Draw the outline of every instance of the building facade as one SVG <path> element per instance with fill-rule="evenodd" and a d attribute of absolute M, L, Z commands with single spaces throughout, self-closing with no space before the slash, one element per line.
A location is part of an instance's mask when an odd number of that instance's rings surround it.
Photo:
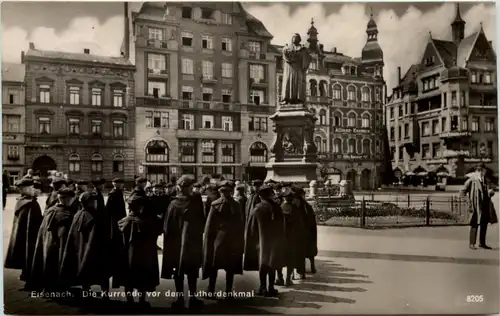
<path fill-rule="evenodd" d="M 353 58 L 342 54 L 335 49 L 327 52 L 318 40 L 318 32 L 313 23 L 307 33 L 307 41 L 313 58 L 307 73 L 307 105 L 316 115 L 317 119 L 314 140 L 318 149 L 318 157 L 320 161 L 318 176 L 323 179 L 337 183 L 342 180 L 350 180 L 356 189 L 370 189 L 377 188 L 380 184 L 379 180 L 383 159 L 383 103 L 385 91 L 385 82 L 383 78 L 383 53 L 377 41 L 378 30 L 372 15 L 367 26 L 367 42 L 362 50 L 360 58 Z M 278 57 L 278 84 L 277 89 L 281 90 L 281 65 L 283 61 Z"/>
<path fill-rule="evenodd" d="M 228 179 L 243 179 L 264 178 L 266 174 L 265 166 L 272 135 L 267 116 L 275 112 L 276 71 L 275 54 L 270 43 L 272 37 L 261 22 L 246 12 L 238 2 L 182 3 L 149 3 L 143 4 L 139 12 L 132 12 L 132 26 L 137 73 L 136 78 L 136 143 L 137 173 L 146 177 L 153 182 L 166 181 L 184 174 L 192 174 L 199 180 L 217 173 Z"/>
<path fill-rule="evenodd" d="M 441 177 L 451 180 L 461 181 L 480 162 L 485 163 L 494 177 L 498 175 L 498 140 L 496 68 L 496 55 L 482 28 L 465 38 L 465 21 L 461 18 L 459 5 L 457 3 L 455 20 L 451 23 L 452 41 L 434 39 L 431 33 L 419 63 L 411 66 L 403 77 L 399 68 L 399 85 L 394 88 L 392 96 L 386 106 L 386 117 L 388 132 L 393 159 L 392 163 L 395 177 L 401 182 L 413 182 L 420 183 L 423 178 L 434 183 Z"/>
<path fill-rule="evenodd" d="M 10 175 L 10 183 L 13 184 L 24 174 L 25 156 L 24 144 L 25 122 L 24 91 L 24 82 L 25 70 L 24 65 L 17 64 L 3 63 L 2 66 L 2 123 L 3 129 L 2 148 L 3 158 L 2 156 L 3 165 L 3 169 L 8 171 Z"/>
<path fill-rule="evenodd" d="M 135 174 L 135 116 L 134 77 L 135 67 L 125 58 L 104 57 L 91 54 L 90 50 L 86 49 L 81 53 L 67 53 L 37 50 L 31 42 L 29 51 L 22 53 L 22 62 L 26 68 L 25 83 L 26 123 L 26 165 L 45 177 L 48 170 L 56 169 L 68 174 L 72 179 L 88 179 L 99 177 L 109 180 L 114 177 L 120 177 L 132 182 Z"/>

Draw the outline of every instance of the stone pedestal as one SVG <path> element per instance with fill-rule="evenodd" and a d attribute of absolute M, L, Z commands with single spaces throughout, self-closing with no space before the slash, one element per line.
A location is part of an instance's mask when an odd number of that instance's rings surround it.
<path fill-rule="evenodd" d="M 318 166 L 317 153 L 317 149 L 314 143 L 313 138 L 314 128 L 316 119 L 313 114 L 306 108 L 304 104 L 296 104 L 294 105 L 286 104 L 281 106 L 277 112 L 270 117 L 275 134 L 275 138 L 270 150 L 271 154 L 269 162 L 266 164 L 267 174 L 266 180 L 271 179 L 275 181 L 291 182 L 295 182 L 308 187 L 310 182 L 317 179 L 317 170 Z"/>

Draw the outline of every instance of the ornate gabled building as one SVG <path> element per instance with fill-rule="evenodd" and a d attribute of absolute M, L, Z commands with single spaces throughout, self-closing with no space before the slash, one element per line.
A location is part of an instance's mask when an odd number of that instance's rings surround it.
<path fill-rule="evenodd" d="M 22 64 L 2 63 L 2 125 L 3 129 L 2 138 L 2 155 L 3 169 L 8 171 L 10 176 L 10 182 L 12 185 L 24 174 L 25 154 L 24 146 L 25 120 L 24 93 L 24 84 L 25 68 Z"/>
<path fill-rule="evenodd" d="M 221 174 L 227 179 L 264 179 L 266 175 L 265 163 L 268 159 L 268 150 L 272 140 L 272 131 L 267 117 L 275 111 L 276 71 L 275 54 L 270 44 L 272 37 L 260 21 L 245 11 L 239 2 L 145 2 L 139 11 L 132 14 L 136 66 L 137 128 L 137 141 L 136 154 L 139 174 L 145 176 L 153 182 L 165 181 L 183 174 L 191 174 L 200 179 L 216 174 Z"/>
<path fill-rule="evenodd" d="M 67 174 L 74 179 L 88 179 L 99 177 L 109 180 L 115 177 L 120 177 L 127 181 L 133 181 L 135 173 L 135 112 L 134 79 L 135 67 L 123 57 L 106 57 L 94 55 L 87 48 L 81 53 L 70 53 L 39 50 L 30 42 L 30 49 L 20 57 L 25 67 L 26 138 L 25 153 L 27 167 L 32 168 L 43 177 L 47 176 L 47 171 L 56 169 Z"/>
<path fill-rule="evenodd" d="M 351 181 L 356 189 L 370 189 L 377 188 L 380 184 L 381 168 L 383 164 L 383 101 L 385 97 L 385 82 L 383 78 L 383 53 L 377 41 L 378 31 L 372 15 L 367 26 L 367 42 L 361 52 L 362 58 L 353 58 L 340 53 L 334 48 L 330 51 L 326 51 L 318 39 L 318 31 L 312 21 L 308 34 L 307 41 L 313 57 L 307 75 L 307 103 L 310 110 L 315 112 L 318 119 L 316 123 L 315 140 L 321 165 L 317 175 L 324 180 L 331 179 L 334 183 L 346 179 Z M 282 58 L 278 56 L 278 82 L 281 82 L 281 70 Z"/>
<path fill-rule="evenodd" d="M 480 162 L 486 163 L 492 175 L 498 176 L 497 94 L 496 77 L 496 55 L 481 26 L 479 30 L 465 38 L 465 21 L 461 18 L 459 4 L 456 4 L 456 17 L 451 24 L 452 40 L 440 40 L 433 38 L 431 32 L 419 64 L 412 65 L 402 78 L 400 69 L 398 69 L 399 82 L 386 106 L 386 121 L 392 154 L 394 175 L 402 182 L 421 183 L 424 178 L 430 183 L 434 183 L 442 177 L 460 182 Z"/>

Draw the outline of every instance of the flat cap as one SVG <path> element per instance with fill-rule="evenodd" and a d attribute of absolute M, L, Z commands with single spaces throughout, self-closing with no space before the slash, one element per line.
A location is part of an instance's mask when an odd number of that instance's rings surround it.
<path fill-rule="evenodd" d="M 139 184 L 140 183 L 146 183 L 147 181 L 147 179 L 143 177 L 139 177 L 135 179 L 135 182 Z"/>
<path fill-rule="evenodd" d="M 60 184 L 64 183 L 64 184 L 68 182 L 63 178 L 61 177 L 54 177 L 52 180 L 52 184 Z"/>
<path fill-rule="evenodd" d="M 112 182 L 115 183 L 124 183 L 124 180 L 120 178 L 117 177 L 117 178 L 112 179 Z"/>
<path fill-rule="evenodd" d="M 105 184 L 106 180 L 105 182 L 105 179 L 101 178 L 97 177 L 99 178 L 96 178 L 93 180 L 92 181 L 93 184 Z"/>
<path fill-rule="evenodd" d="M 188 187 L 194 184 L 195 182 L 194 178 L 188 175 L 182 175 L 177 181 L 177 185 L 181 187 Z"/>
<path fill-rule="evenodd" d="M 75 192 L 72 190 L 68 188 L 64 188 L 57 191 L 58 195 L 60 195 L 62 197 L 73 197 L 75 196 Z"/>
<path fill-rule="evenodd" d="M 75 183 L 76 182 L 72 179 L 68 178 L 66 180 L 67 185 L 70 185 Z"/>
<path fill-rule="evenodd" d="M 94 193 L 96 192 L 88 191 L 80 195 L 80 202 L 85 205 L 85 204 L 89 202 L 97 199 L 97 195 Z"/>
<path fill-rule="evenodd" d="M 32 186 L 34 183 L 32 179 L 26 178 L 24 178 L 20 180 L 14 185 L 17 187 L 23 187 Z"/>
<path fill-rule="evenodd" d="M 81 185 L 88 185 L 88 181 L 84 180 L 78 180 L 76 183 L 76 184 Z"/>
<path fill-rule="evenodd" d="M 258 192 L 261 193 L 272 191 L 272 187 L 266 184 L 263 184 L 263 185 L 259 187 Z"/>
<path fill-rule="evenodd" d="M 232 189 L 234 188 L 234 184 L 233 182 L 228 180 L 223 180 L 225 181 L 221 181 L 218 186 L 220 190 L 221 189 Z"/>
<path fill-rule="evenodd" d="M 261 186 L 263 183 L 263 181 L 261 180 L 254 180 L 252 183 L 253 186 Z"/>

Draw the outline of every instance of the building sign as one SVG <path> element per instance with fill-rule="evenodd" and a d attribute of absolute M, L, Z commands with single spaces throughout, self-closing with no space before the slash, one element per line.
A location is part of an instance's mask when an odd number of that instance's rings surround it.
<path fill-rule="evenodd" d="M 369 159 L 369 155 L 359 155 L 345 154 L 343 155 L 337 155 L 342 157 L 342 159 L 351 160 L 367 160 Z"/>
<path fill-rule="evenodd" d="M 318 154 L 318 159 L 321 160 L 331 159 L 334 160 L 369 160 L 372 158 L 377 157 L 375 156 L 370 157 L 370 155 L 363 155 L 343 154 L 337 154 L 331 153 L 333 154 Z"/>
<path fill-rule="evenodd" d="M 351 128 L 350 128 L 335 128 L 335 133 L 361 133 L 363 134 L 370 133 L 370 129 Z"/>
<path fill-rule="evenodd" d="M 4 142 L 6 140 L 14 140 L 16 139 L 16 135 L 4 135 L 3 138 Z"/>

